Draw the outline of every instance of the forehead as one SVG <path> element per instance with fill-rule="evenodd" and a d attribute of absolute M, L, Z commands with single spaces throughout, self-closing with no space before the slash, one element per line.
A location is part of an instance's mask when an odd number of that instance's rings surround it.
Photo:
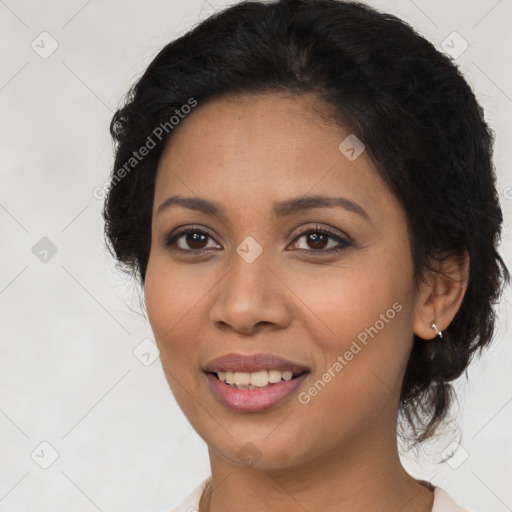
<path fill-rule="evenodd" d="M 270 201 L 308 194 L 327 194 L 338 193 L 355 197 L 369 206 L 393 200 L 365 152 L 355 159 L 349 159 L 338 147 L 352 134 L 340 125 L 328 120 L 329 106 L 313 94 L 294 95 L 273 93 L 229 97 L 198 105 L 195 110 L 184 119 L 172 134 L 159 162 L 155 195 L 155 209 L 167 196 L 179 194 L 190 196 L 213 197 L 222 204 L 252 207 Z"/>

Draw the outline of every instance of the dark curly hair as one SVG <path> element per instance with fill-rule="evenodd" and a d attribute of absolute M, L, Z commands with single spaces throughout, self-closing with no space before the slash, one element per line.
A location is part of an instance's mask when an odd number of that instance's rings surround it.
<path fill-rule="evenodd" d="M 275 3 L 243 2 L 215 14 L 176 40 L 165 46 L 130 90 L 122 107 L 113 116 L 110 128 L 115 144 L 115 159 L 103 211 L 107 244 L 121 266 L 144 283 L 151 242 L 151 222 L 156 171 L 163 147 L 172 134 L 170 119 L 195 101 L 200 105 L 224 96 L 262 92 L 315 93 L 330 107 L 332 119 L 363 141 L 374 166 L 406 210 L 416 285 L 428 271 L 436 271 L 433 262 L 470 255 L 469 284 L 460 308 L 441 339 L 426 343 L 415 337 L 401 391 L 399 411 L 412 431 L 416 445 L 431 437 L 448 412 L 455 396 L 451 382 L 463 373 L 477 351 L 481 352 L 492 340 L 496 318 L 494 307 L 511 275 L 496 249 L 501 237 L 502 214 L 496 189 L 496 178 L 492 160 L 493 136 L 471 89 L 453 62 L 402 20 L 357 2 L 333 0 L 282 0 Z M 151 138 L 152 147 L 134 161 L 134 151 L 148 146 Z"/>

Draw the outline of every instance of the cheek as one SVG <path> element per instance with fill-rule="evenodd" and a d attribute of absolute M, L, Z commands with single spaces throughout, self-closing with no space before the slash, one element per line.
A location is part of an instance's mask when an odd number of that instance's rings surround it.
<path fill-rule="evenodd" d="M 199 324 L 194 319 L 198 317 L 202 302 L 214 282 L 213 275 L 196 265 L 178 265 L 161 252 L 155 255 L 156 251 L 151 251 L 146 274 L 144 293 L 147 311 L 151 325 L 155 332 L 155 336 L 159 336 L 161 342 L 174 338 L 181 338 L 178 334 L 186 328 L 189 333 Z M 192 339 L 190 335 L 186 337 Z"/>
<path fill-rule="evenodd" d="M 412 339 L 408 340 L 408 333 L 412 333 L 412 305 L 411 301 L 412 267 L 404 255 L 403 261 L 398 261 L 381 254 L 371 258 L 372 264 L 349 265 L 334 272 L 330 268 L 328 272 L 319 271 L 307 282 L 297 280 L 294 290 L 304 303 L 314 314 L 308 327 L 322 356 L 313 381 L 303 397 L 314 410 L 312 417 L 324 417 L 327 422 L 334 417 L 350 415 L 351 419 L 344 420 L 349 424 L 366 415 L 373 415 L 387 399 L 394 399 L 399 392 L 403 375 L 410 351 Z"/>
<path fill-rule="evenodd" d="M 412 286 L 412 265 L 405 256 L 401 258 L 378 251 L 372 254 L 356 254 L 342 266 L 338 268 L 312 268 L 308 270 L 308 279 L 303 278 L 304 273 L 297 268 L 287 274 L 287 282 L 293 283 L 293 290 L 305 307 L 304 314 L 316 320 L 318 339 L 329 353 L 347 349 L 351 341 L 359 338 L 362 343 L 370 336 L 368 330 L 382 339 L 395 338 L 401 339 L 398 334 L 411 325 L 409 308 Z M 381 341 L 380 346 L 385 350 L 385 342 Z"/>
<path fill-rule="evenodd" d="M 147 268 L 144 291 L 147 314 L 157 345 L 160 350 L 162 365 L 169 371 L 181 373 L 187 373 L 184 368 L 191 368 L 196 363 L 197 348 L 200 338 L 197 332 L 200 322 L 193 319 L 198 318 L 201 302 L 209 286 L 196 286 L 202 280 L 192 280 L 182 271 L 165 257 L 150 257 Z"/>
<path fill-rule="evenodd" d="M 199 315 L 199 309 L 204 292 L 193 286 L 198 282 L 193 283 L 167 261 L 150 257 L 146 274 L 144 291 L 147 314 L 155 340 L 160 352 L 160 363 L 170 389 L 175 399 L 185 414 L 193 423 L 197 422 L 197 404 L 193 398 L 199 394 L 198 369 L 197 355 L 199 351 L 200 336 L 198 332 L 200 322 L 193 319 Z"/>

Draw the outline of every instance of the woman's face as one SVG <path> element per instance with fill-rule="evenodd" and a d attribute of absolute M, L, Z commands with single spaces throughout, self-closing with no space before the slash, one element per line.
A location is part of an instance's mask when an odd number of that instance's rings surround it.
<path fill-rule="evenodd" d="M 263 469 L 289 468 L 332 453 L 345 454 L 373 446 L 373 441 L 384 438 L 394 443 L 396 414 L 402 380 L 412 344 L 415 304 L 412 263 L 405 214 L 366 156 L 343 129 L 324 123 L 313 107 L 320 110 L 325 106 L 311 94 L 298 97 L 275 94 L 222 99 L 199 106 L 175 129 L 158 165 L 152 224 L 152 243 L 145 284 L 147 312 L 161 356 L 165 374 L 176 400 L 196 431 L 220 457 L 249 467 L 256 462 Z M 229 373 L 220 376 L 243 387 L 239 390 L 205 370 Z M 185 205 L 166 200 L 177 196 L 196 200 Z M 200 207 L 199 200 L 215 203 L 216 207 Z M 227 361 L 215 364 L 214 359 L 231 354 Z M 294 369 L 276 357 L 295 363 Z M 244 358 L 264 354 L 275 357 Z"/>

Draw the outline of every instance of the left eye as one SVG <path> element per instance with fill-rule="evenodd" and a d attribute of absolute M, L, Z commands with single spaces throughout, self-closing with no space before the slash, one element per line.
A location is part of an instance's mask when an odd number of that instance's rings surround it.
<path fill-rule="evenodd" d="M 308 230 L 300 234 L 295 240 L 294 244 L 297 245 L 299 250 L 305 250 L 311 252 L 335 252 L 346 248 L 351 245 L 349 241 L 344 239 L 328 230 L 317 228 Z M 299 243 L 300 239 L 304 239 L 302 248 Z"/>

